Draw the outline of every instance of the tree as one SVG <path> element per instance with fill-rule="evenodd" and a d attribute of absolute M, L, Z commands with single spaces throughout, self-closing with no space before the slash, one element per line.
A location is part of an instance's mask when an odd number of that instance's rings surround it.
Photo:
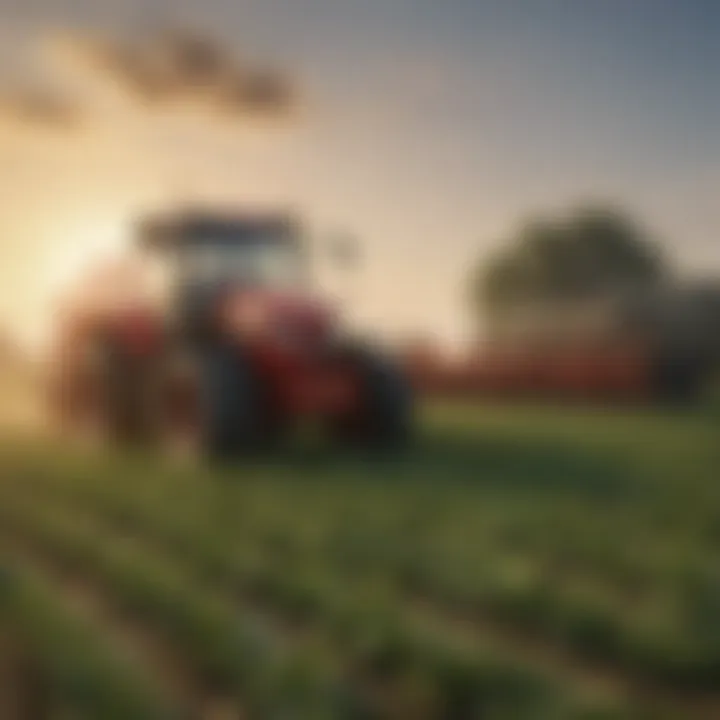
<path fill-rule="evenodd" d="M 662 283 L 668 274 L 668 266 L 658 248 L 637 225 L 620 212 L 601 208 L 582 208 L 568 217 L 528 222 L 489 262 L 481 264 L 473 274 L 471 286 L 474 311 L 480 317 L 484 316 L 492 323 L 500 322 L 509 314 L 539 306 L 560 308 L 581 302 L 590 302 Z"/>

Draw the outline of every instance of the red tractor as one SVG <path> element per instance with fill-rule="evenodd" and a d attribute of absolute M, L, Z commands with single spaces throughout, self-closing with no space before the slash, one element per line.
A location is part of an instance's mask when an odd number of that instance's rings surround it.
<path fill-rule="evenodd" d="M 162 292 L 150 294 L 138 274 L 113 272 L 97 278 L 94 289 L 72 308 L 60 325 L 59 344 L 54 364 L 53 405 L 63 428 L 73 434 L 115 443 L 142 443 L 211 458 L 232 458 L 278 442 L 299 424 L 320 424 L 335 441 L 360 446 L 394 449 L 409 439 L 412 422 L 412 399 L 408 383 L 393 363 L 371 347 L 350 340 L 340 329 L 334 312 L 308 294 L 308 260 L 300 227 L 289 217 L 274 215 L 221 216 L 215 213 L 185 212 L 149 219 L 139 225 L 138 248 L 144 270 L 156 266 L 163 271 Z"/>

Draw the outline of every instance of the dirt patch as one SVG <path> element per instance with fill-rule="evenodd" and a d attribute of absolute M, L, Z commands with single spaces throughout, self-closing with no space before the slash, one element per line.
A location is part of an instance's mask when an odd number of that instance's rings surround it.
<path fill-rule="evenodd" d="M 50 697 L 42 671 L 17 634 L 9 627 L 0 625 L 0 717 L 4 720 L 47 720 L 50 716 Z"/>

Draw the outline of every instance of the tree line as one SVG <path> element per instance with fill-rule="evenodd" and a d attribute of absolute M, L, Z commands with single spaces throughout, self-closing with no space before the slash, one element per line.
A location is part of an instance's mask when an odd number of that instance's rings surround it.
<path fill-rule="evenodd" d="M 652 347 L 672 372 L 720 367 L 720 278 L 700 279 L 684 276 L 671 254 L 645 228 L 627 213 L 611 207 L 582 207 L 558 216 L 531 220 L 519 226 L 491 256 L 478 262 L 470 276 L 470 310 L 489 342 L 552 344 L 586 342 L 642 342 Z"/>

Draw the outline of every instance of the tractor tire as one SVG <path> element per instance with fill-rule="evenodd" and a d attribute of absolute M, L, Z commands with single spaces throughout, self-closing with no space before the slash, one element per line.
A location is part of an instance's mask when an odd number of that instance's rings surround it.
<path fill-rule="evenodd" d="M 71 410 L 65 419 L 64 430 L 73 438 L 84 444 L 99 447 L 128 446 L 141 442 L 145 434 L 142 419 L 142 389 L 138 379 L 137 361 L 124 352 L 122 345 L 109 335 L 98 334 L 85 340 L 76 365 L 71 369 Z"/>
<path fill-rule="evenodd" d="M 156 413 L 156 436 L 163 450 L 168 454 L 189 461 L 228 461 L 252 454 L 262 447 L 267 439 L 263 410 L 261 388 L 249 364 L 238 349 L 217 344 L 180 353 L 185 385 L 190 388 L 189 417 L 175 414 L 169 407 L 167 391 L 161 392 Z M 178 364 L 178 355 L 169 359 L 158 383 L 159 387 L 166 389 L 177 384 L 170 366 Z"/>
<path fill-rule="evenodd" d="M 414 411 L 413 395 L 409 381 L 395 365 L 380 354 L 364 348 L 352 348 L 344 352 L 344 358 L 354 369 L 360 381 L 360 405 L 350 416 L 337 418 L 331 427 L 331 434 L 334 440 L 344 444 L 376 450 L 398 450 L 407 446 L 412 439 Z"/>
<path fill-rule="evenodd" d="M 204 455 L 211 459 L 227 459 L 252 449 L 258 435 L 256 394 L 248 368 L 238 355 L 229 349 L 220 347 L 207 349 L 200 353 L 199 362 L 200 401 L 202 414 L 201 439 Z"/>
<path fill-rule="evenodd" d="M 673 349 L 659 354 L 655 369 L 655 389 L 656 399 L 663 405 L 670 407 L 685 407 L 690 406 L 699 400 L 706 386 L 707 377 L 708 373 L 697 357 L 693 357 L 691 353 L 677 351 Z"/>

